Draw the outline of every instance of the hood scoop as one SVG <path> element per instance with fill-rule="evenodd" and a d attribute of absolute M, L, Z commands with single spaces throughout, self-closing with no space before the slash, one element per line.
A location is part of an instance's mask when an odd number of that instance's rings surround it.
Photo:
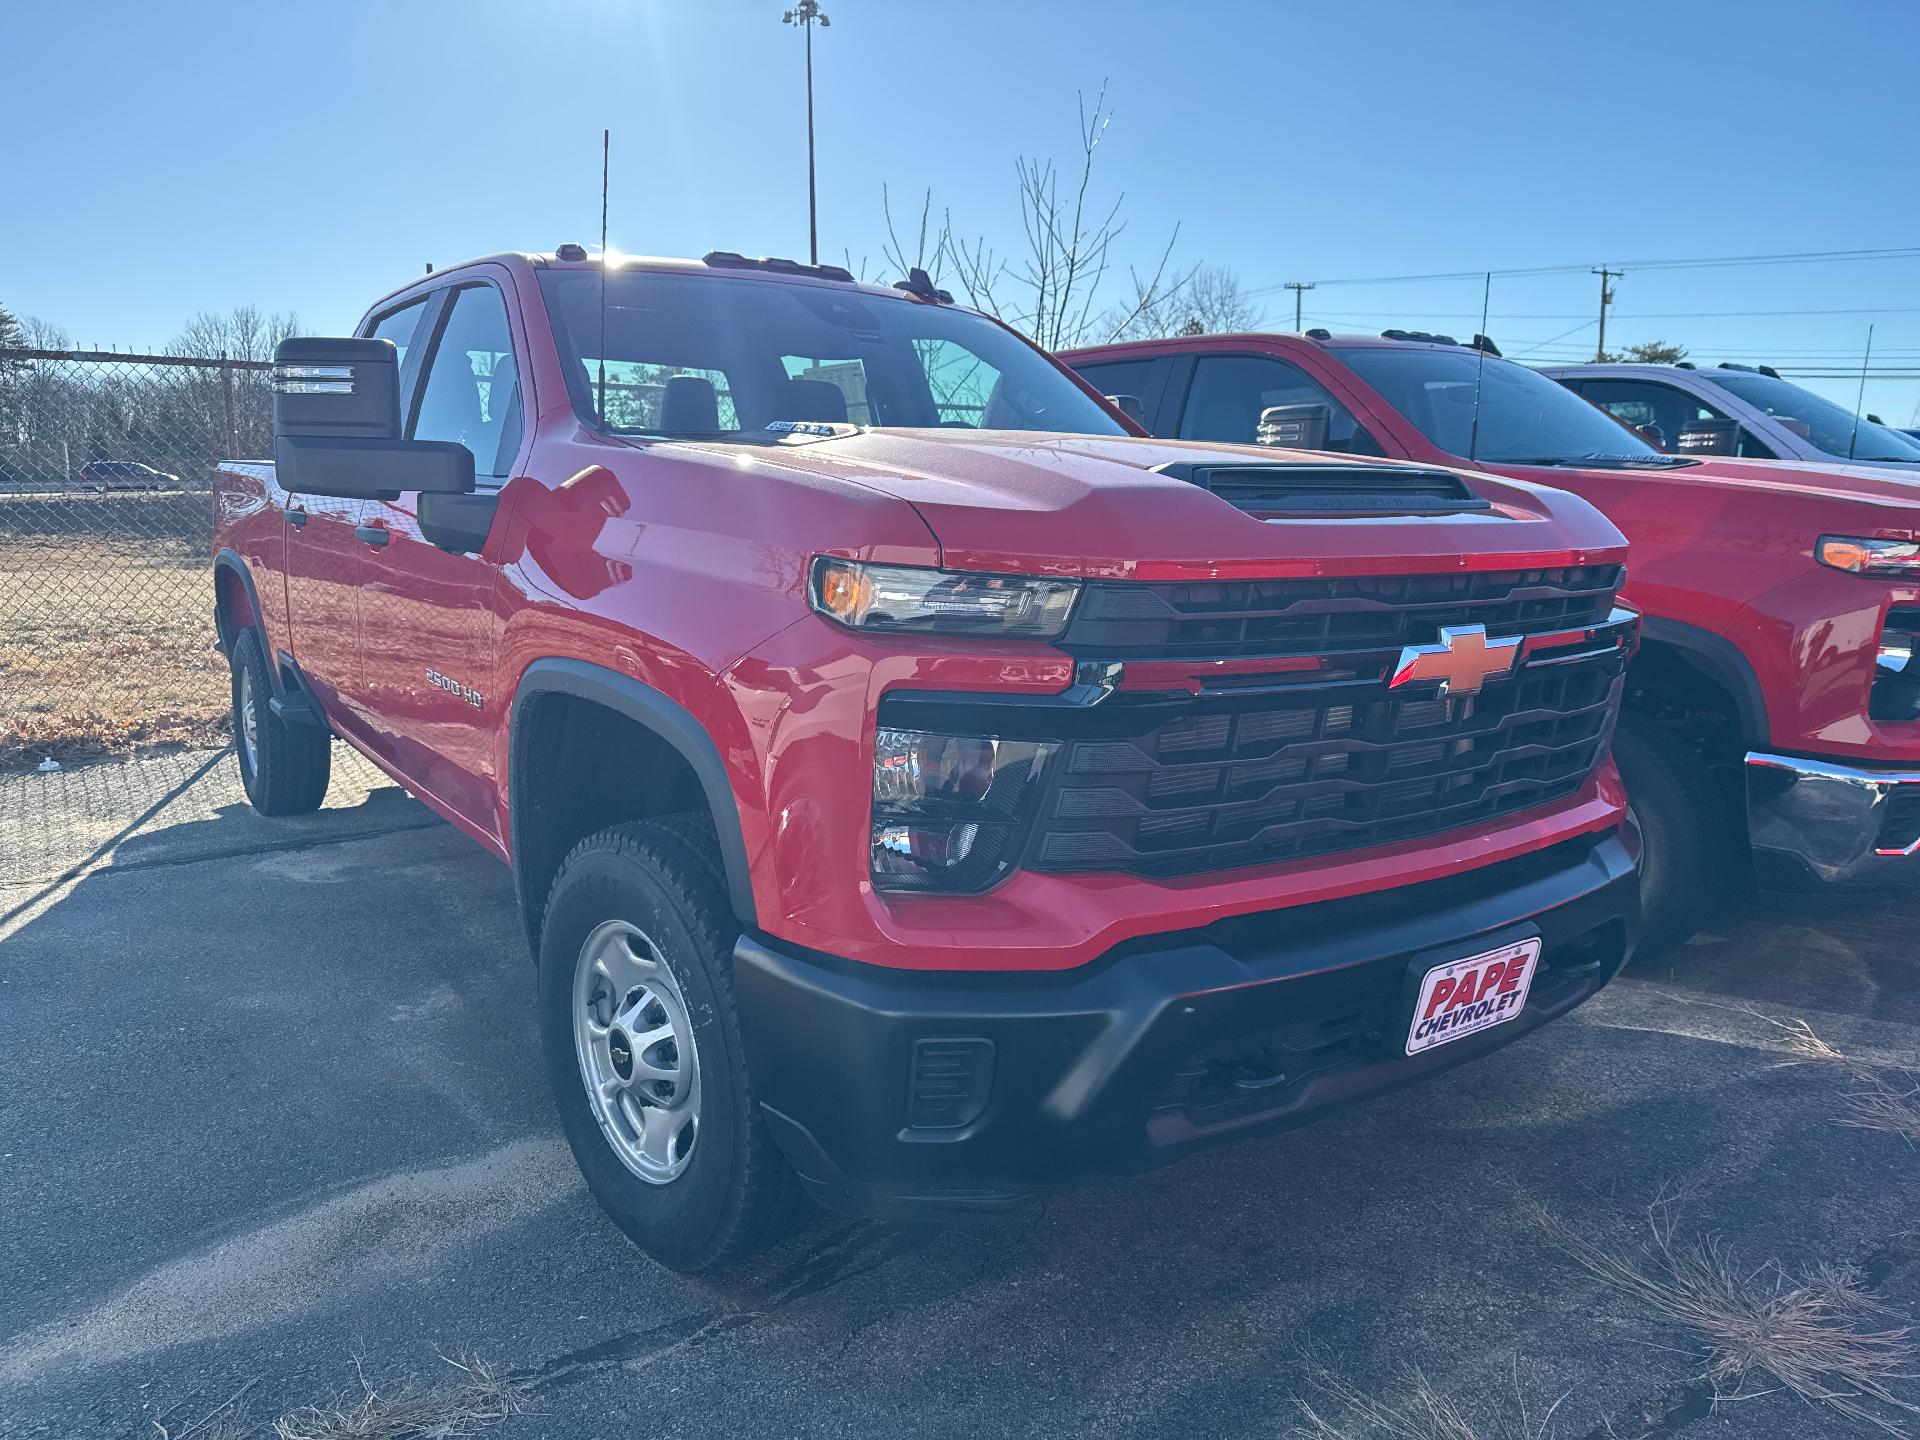
<path fill-rule="evenodd" d="M 1491 503 L 1473 493 L 1458 474 L 1443 469 L 1398 465 L 1334 465 L 1303 463 L 1210 464 L 1178 462 L 1154 467 L 1156 472 L 1193 483 L 1249 514 L 1302 517 L 1447 515 L 1489 510 Z"/>

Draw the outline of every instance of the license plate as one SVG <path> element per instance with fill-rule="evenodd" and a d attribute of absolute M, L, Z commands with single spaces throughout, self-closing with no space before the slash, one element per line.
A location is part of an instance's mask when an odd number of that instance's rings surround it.
<path fill-rule="evenodd" d="M 1480 1033 L 1518 1017 L 1523 1010 L 1542 947 L 1541 939 L 1535 937 L 1430 969 L 1424 975 L 1413 1014 L 1405 1051 L 1409 1056 Z"/>

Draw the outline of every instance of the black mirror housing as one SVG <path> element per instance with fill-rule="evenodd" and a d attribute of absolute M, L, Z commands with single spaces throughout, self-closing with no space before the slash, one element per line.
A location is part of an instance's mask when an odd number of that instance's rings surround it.
<path fill-rule="evenodd" d="M 401 439 L 398 351 L 391 340 L 299 337 L 283 341 L 275 351 L 273 374 L 273 428 L 275 437 L 343 437 L 395 440 Z"/>
<path fill-rule="evenodd" d="M 1103 397 L 1111 406 L 1145 429 L 1147 425 L 1143 401 L 1140 397 L 1129 394 L 1112 394 Z"/>
<path fill-rule="evenodd" d="M 404 440 L 400 402 L 398 352 L 392 342 L 381 339 L 297 337 L 276 348 L 273 372 L 274 457 L 278 482 L 288 492 L 391 501 L 405 491 L 468 494 L 474 489 L 474 461 L 471 452 L 457 442 Z"/>
<path fill-rule="evenodd" d="M 1319 451 L 1325 449 L 1331 416 L 1331 407 L 1324 402 L 1315 401 L 1264 408 L 1260 414 L 1256 438 L 1258 444 L 1270 447 Z"/>

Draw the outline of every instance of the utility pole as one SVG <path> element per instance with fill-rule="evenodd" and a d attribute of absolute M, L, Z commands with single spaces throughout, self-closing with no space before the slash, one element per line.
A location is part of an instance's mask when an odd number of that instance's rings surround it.
<path fill-rule="evenodd" d="M 809 222 L 809 264 L 818 265 L 817 218 L 814 124 L 813 78 L 811 39 L 813 26 L 816 22 L 823 28 L 830 27 L 830 21 L 820 7 L 819 0 L 799 0 L 798 5 L 783 14 L 783 23 L 800 26 L 805 33 L 806 65 Z"/>
<path fill-rule="evenodd" d="M 1303 292 L 1316 288 L 1316 283 L 1287 282 L 1283 287 L 1295 293 L 1295 329 L 1296 333 L 1302 329 L 1302 308 Z"/>
<path fill-rule="evenodd" d="M 1621 278 L 1624 272 L 1601 267 L 1593 270 L 1601 279 L 1598 324 L 1598 334 L 1596 346 L 1595 363 L 1604 362 L 1606 358 L 1605 342 L 1608 307 L 1614 298 L 1609 282 L 1615 278 Z"/>

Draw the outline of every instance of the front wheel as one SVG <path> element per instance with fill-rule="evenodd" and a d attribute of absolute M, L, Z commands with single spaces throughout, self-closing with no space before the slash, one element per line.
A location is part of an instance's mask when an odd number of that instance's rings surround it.
<path fill-rule="evenodd" d="M 1641 866 L 1642 953 L 1684 943 L 1724 902 L 1734 872 L 1733 843 L 1727 810 L 1701 753 L 1673 731 L 1655 721 L 1624 716 L 1614 742 L 1614 753 L 1627 788 L 1629 808 L 1641 832 L 1644 847 Z"/>
<path fill-rule="evenodd" d="M 544 1058 L 564 1133 L 595 1199 L 633 1241 L 667 1266 L 686 1271 L 713 1269 L 743 1258 L 767 1239 L 788 1198 L 792 1180 L 763 1123 L 743 1055 L 732 989 L 731 952 L 739 931 L 725 899 L 710 840 L 683 820 L 619 824 L 586 839 L 564 861 L 552 888 L 541 933 L 538 988 Z"/>
<path fill-rule="evenodd" d="M 256 811 L 273 816 L 307 813 L 317 808 L 324 797 L 330 776 L 331 736 L 319 727 L 287 723 L 271 711 L 272 680 L 258 630 L 249 628 L 236 635 L 231 656 L 232 717 L 235 748 L 245 791 Z"/>

